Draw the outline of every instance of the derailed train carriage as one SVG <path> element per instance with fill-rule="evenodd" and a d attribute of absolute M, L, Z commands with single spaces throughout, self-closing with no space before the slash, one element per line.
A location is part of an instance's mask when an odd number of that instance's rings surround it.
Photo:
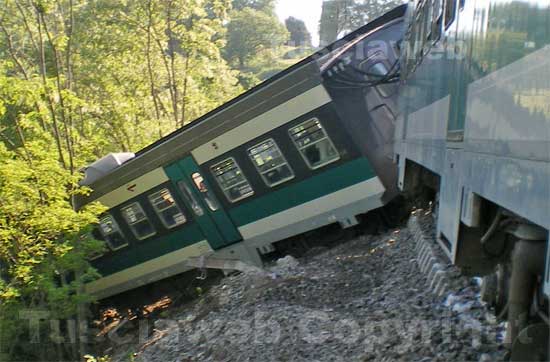
<path fill-rule="evenodd" d="M 485 276 L 483 297 L 508 324 L 506 343 L 512 346 L 512 360 L 548 360 L 550 276 L 550 107 L 550 1 L 450 0 L 411 0 L 407 16 L 407 32 L 403 46 L 402 77 L 400 92 L 401 112 L 396 129 L 396 153 L 399 163 L 399 188 L 411 193 L 420 187 L 431 189 L 435 196 L 435 205 L 438 212 L 437 239 L 442 248 L 453 262 L 472 275 Z"/>
<path fill-rule="evenodd" d="M 261 254 L 272 251 L 275 242 L 333 223 L 348 227 L 357 224 L 357 216 L 384 205 L 397 193 L 396 182 L 397 170 L 392 161 L 392 146 L 396 111 L 399 45 L 403 32 L 404 7 L 399 7 L 166 137 L 134 154 L 112 154 L 88 166 L 83 184 L 94 190 L 89 196 L 74 200 L 77 209 L 96 200 L 110 208 L 100 219 L 98 236 L 107 242 L 108 251 L 92 262 L 103 277 L 87 285 L 87 290 L 100 299 L 115 295 L 192 269 L 187 260 L 200 256 L 210 260 L 241 260 L 256 265 L 261 264 Z"/>

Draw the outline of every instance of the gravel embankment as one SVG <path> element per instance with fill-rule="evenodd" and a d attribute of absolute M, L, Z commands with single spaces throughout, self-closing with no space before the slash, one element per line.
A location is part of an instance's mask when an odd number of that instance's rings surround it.
<path fill-rule="evenodd" d="M 288 257 L 269 270 L 272 275 L 250 275 L 242 274 L 226 278 L 187 311 L 175 315 L 169 320 L 156 320 L 154 333 L 132 347 L 137 354 L 134 360 L 143 362 L 198 361 L 414 361 L 492 361 L 501 359 L 503 352 L 499 345 L 500 327 L 477 298 L 478 288 L 475 282 L 456 275 L 451 293 L 442 297 L 436 297 L 430 292 L 414 258 L 413 245 L 407 230 L 379 236 L 368 236 L 357 239 L 298 261 Z M 120 361 L 127 361 L 129 349 L 119 350 Z"/>

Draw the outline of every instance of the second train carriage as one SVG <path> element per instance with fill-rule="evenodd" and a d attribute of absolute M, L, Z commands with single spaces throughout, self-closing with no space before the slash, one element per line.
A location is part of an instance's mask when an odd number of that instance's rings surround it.
<path fill-rule="evenodd" d="M 450 259 L 465 271 L 475 275 L 485 276 L 484 296 L 500 315 L 508 318 L 507 344 L 513 344 L 512 360 L 547 360 L 550 286 L 550 30 L 550 0 L 416 0 L 411 1 L 407 16 L 406 49 L 403 53 L 402 76 L 400 91 L 401 113 L 396 129 L 396 154 L 399 160 L 399 187 L 412 192 L 417 186 L 428 185 L 437 192 L 436 205 L 438 209 L 437 240 Z"/>
<path fill-rule="evenodd" d="M 111 155 L 89 166 L 82 184 L 92 187 L 91 195 L 74 201 L 77 208 L 97 200 L 110 209 L 100 220 L 99 235 L 109 246 L 108 252 L 92 261 L 103 277 L 87 285 L 87 291 L 102 299 L 188 270 L 187 258 L 199 256 L 244 260 L 254 264 L 261 264 L 260 253 L 272 250 L 275 242 L 337 221 L 345 227 L 357 224 L 356 216 L 382 206 L 396 194 L 396 169 L 391 159 L 396 95 L 390 91 L 390 78 L 395 77 L 405 10 L 404 5 L 390 12 L 179 130 L 133 155 Z M 347 96 L 337 90 L 342 86 L 347 86 Z"/>

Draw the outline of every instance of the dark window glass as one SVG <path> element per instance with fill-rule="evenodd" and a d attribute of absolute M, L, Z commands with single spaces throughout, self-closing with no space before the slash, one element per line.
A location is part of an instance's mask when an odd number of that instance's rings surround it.
<path fill-rule="evenodd" d="M 425 9 L 425 13 L 424 24 L 426 35 L 426 40 L 430 41 L 433 37 L 432 30 L 432 25 L 434 13 L 434 4 L 432 0 L 427 0 L 426 2 Z"/>
<path fill-rule="evenodd" d="M 192 191 L 187 184 L 183 181 L 179 181 L 177 184 L 187 204 L 190 206 L 193 211 L 195 215 L 199 217 L 204 215 L 204 211 L 202 207 L 200 205 L 198 201 L 193 194 Z"/>
<path fill-rule="evenodd" d="M 109 246 L 113 250 L 117 250 L 123 248 L 128 245 L 126 240 L 114 218 L 110 215 L 100 218 L 99 229 L 101 234 Z"/>
<path fill-rule="evenodd" d="M 426 31 L 424 20 L 425 16 L 424 11 L 424 6 L 419 9 L 415 22 L 416 33 L 416 37 L 414 47 L 415 53 L 416 63 L 420 63 L 422 56 L 422 52 L 424 44 L 425 36 L 425 29 Z"/>
<path fill-rule="evenodd" d="M 219 204 L 215 197 L 208 189 L 204 181 L 204 179 L 200 173 L 195 173 L 192 175 L 192 179 L 197 189 L 201 194 L 204 200 L 208 206 L 211 211 L 215 211 L 219 209 Z"/>
<path fill-rule="evenodd" d="M 229 158 L 211 167 L 212 172 L 218 183 L 229 201 L 234 202 L 241 200 L 248 197 L 252 196 L 254 192 L 250 184 L 242 172 L 242 171 L 236 162 L 233 158 Z"/>
<path fill-rule="evenodd" d="M 283 183 L 295 177 L 292 170 L 275 142 L 272 138 L 266 141 L 249 149 L 248 154 L 253 163 L 267 185 L 272 187 Z"/>
<path fill-rule="evenodd" d="M 182 211 L 176 203 L 172 195 L 168 189 L 163 189 L 149 196 L 149 199 L 155 211 L 159 217 L 161 221 L 166 228 L 170 229 L 185 223 L 186 222 L 186 218 Z"/>
<path fill-rule="evenodd" d="M 142 240 L 152 236 L 156 234 L 156 230 L 150 222 L 146 215 L 141 206 L 137 201 L 121 209 L 122 214 L 126 222 L 130 228 L 137 239 Z"/>
<path fill-rule="evenodd" d="M 433 22 L 432 23 L 432 40 L 436 41 L 440 39 L 442 30 L 443 10 L 443 5 L 442 0 L 434 0 Z"/>
<path fill-rule="evenodd" d="M 306 162 L 311 169 L 316 169 L 336 161 L 341 157 L 318 119 L 314 118 L 290 129 L 289 132 L 291 138 Z"/>
<path fill-rule="evenodd" d="M 455 18 L 456 14 L 456 0 L 446 0 L 445 7 L 445 28 L 448 28 L 453 22 Z"/>

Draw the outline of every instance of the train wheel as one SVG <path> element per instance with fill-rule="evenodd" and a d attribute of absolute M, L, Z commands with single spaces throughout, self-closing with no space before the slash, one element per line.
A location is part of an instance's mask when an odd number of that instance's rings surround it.
<path fill-rule="evenodd" d="M 510 361 L 548 361 L 549 356 L 549 326 L 545 323 L 536 323 L 538 324 L 533 324 L 523 329 L 514 342 L 512 346 L 511 356 Z"/>
<path fill-rule="evenodd" d="M 496 304 L 497 294 L 498 282 L 498 278 L 496 273 L 491 273 L 483 278 L 481 288 L 481 299 L 490 306 L 494 308 Z"/>
<path fill-rule="evenodd" d="M 496 273 L 497 279 L 497 286 L 495 302 L 495 313 L 497 317 L 501 320 L 506 320 L 507 316 L 507 310 L 509 290 L 510 274 L 510 267 L 506 264 L 498 264 Z"/>
<path fill-rule="evenodd" d="M 510 279 L 509 267 L 505 264 L 498 264 L 495 272 L 483 278 L 481 290 L 481 296 L 482 300 L 492 307 L 496 316 L 501 320 L 506 320 L 506 311 L 509 288 L 509 277 Z"/>

